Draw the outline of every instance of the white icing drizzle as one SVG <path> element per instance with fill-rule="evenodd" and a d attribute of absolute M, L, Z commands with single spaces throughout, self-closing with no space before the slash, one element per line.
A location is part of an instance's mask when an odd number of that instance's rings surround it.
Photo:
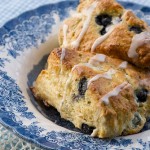
<path fill-rule="evenodd" d="M 104 62 L 106 58 L 106 55 L 101 54 L 97 54 L 91 58 L 88 63 L 81 63 L 76 65 L 72 68 L 72 72 L 76 67 L 81 66 L 85 66 L 94 70 L 101 70 L 101 67 L 98 67 L 94 66 L 92 62 L 95 61 Z"/>
<path fill-rule="evenodd" d="M 63 33 L 64 37 L 63 42 L 63 47 L 67 47 L 67 37 L 68 25 L 64 24 L 63 27 Z"/>
<path fill-rule="evenodd" d="M 114 25 L 110 27 L 109 26 L 109 30 L 105 35 L 101 36 L 95 40 L 95 41 L 92 46 L 91 51 L 94 52 L 94 51 L 98 45 L 99 45 L 108 38 L 110 34 L 111 34 L 115 27 Z M 106 31 L 108 30 L 107 28 Z"/>
<path fill-rule="evenodd" d="M 95 81 L 99 79 L 100 78 L 112 79 L 112 75 L 116 73 L 116 71 L 114 69 L 110 69 L 109 71 L 103 74 L 99 74 L 95 76 L 88 81 L 88 88 L 90 84 Z"/>
<path fill-rule="evenodd" d="M 108 31 L 110 30 L 114 27 L 118 25 L 121 21 L 122 20 L 118 17 L 114 17 L 112 20 L 112 25 L 107 26 L 106 28 L 106 32 L 110 32 Z"/>
<path fill-rule="evenodd" d="M 109 25 L 106 29 L 107 34 L 106 32 L 106 34 L 96 39 L 93 45 L 92 46 L 91 51 L 94 52 L 94 51 L 98 45 L 99 45 L 104 41 L 106 40 L 116 27 L 117 25 L 118 27 L 118 25 L 121 21 L 122 20 L 118 17 L 114 17 L 112 20 L 112 25 Z"/>
<path fill-rule="evenodd" d="M 129 84 L 126 82 L 123 83 L 115 88 L 100 99 L 106 104 L 110 103 L 109 102 L 109 98 L 113 96 L 117 96 L 122 90 L 123 89 Z"/>
<path fill-rule="evenodd" d="M 81 66 L 85 66 L 94 70 L 100 70 L 101 68 L 100 67 L 96 67 L 89 63 L 82 63 L 77 65 L 76 65 L 72 68 L 72 72 L 76 67 Z"/>
<path fill-rule="evenodd" d="M 148 43 L 150 44 L 150 32 L 146 31 L 144 32 L 143 32 L 139 34 L 137 34 L 133 37 L 131 45 L 128 52 L 128 57 L 130 58 L 134 58 L 138 57 L 138 53 L 136 51 L 137 48 L 145 44 L 149 44 Z"/>
<path fill-rule="evenodd" d="M 144 79 L 140 81 L 140 85 L 150 86 L 150 78 L 145 78 L 147 79 Z"/>
<path fill-rule="evenodd" d="M 89 26 L 92 14 L 97 5 L 98 2 L 97 1 L 95 2 L 84 12 L 85 14 L 86 16 L 87 14 L 87 19 L 85 21 L 83 25 L 83 27 L 77 39 L 71 43 L 74 48 L 78 48 L 81 41 Z"/>
<path fill-rule="evenodd" d="M 62 64 L 63 60 L 65 57 L 66 49 L 64 48 L 62 48 L 62 51 L 60 59 L 61 63 L 61 75 L 63 71 L 63 69 Z"/>
<path fill-rule="evenodd" d="M 72 71 L 76 69 L 76 67 L 81 66 L 86 66 L 90 68 L 94 67 L 87 63 L 82 63 L 80 64 L 75 65 L 72 69 Z"/>
<path fill-rule="evenodd" d="M 61 69 L 60 73 L 62 74 L 63 69 L 62 66 L 62 62 L 65 57 L 65 53 L 66 53 L 65 47 L 67 47 L 67 37 L 68 25 L 64 24 L 63 27 L 63 33 L 64 37 L 63 42 L 63 46 L 61 55 L 60 60 L 61 65 Z"/>
<path fill-rule="evenodd" d="M 94 129 L 91 135 L 92 137 L 96 137 L 98 132 L 98 129 Z"/>
<path fill-rule="evenodd" d="M 65 88 L 63 96 L 63 98 L 60 104 L 59 109 L 61 111 L 62 106 L 66 98 L 66 96 L 67 90 L 72 78 L 72 71 L 69 75 L 69 77 L 67 81 L 66 80 Z"/>
<path fill-rule="evenodd" d="M 105 62 L 106 56 L 107 55 L 100 54 L 96 54 L 96 55 L 92 57 L 89 61 L 89 63 L 91 63 L 96 60 L 97 61 L 101 62 Z"/>
<path fill-rule="evenodd" d="M 70 10 L 69 12 L 69 16 L 77 18 L 82 18 L 82 13 L 80 13 L 75 10 Z"/>
<path fill-rule="evenodd" d="M 128 62 L 127 61 L 123 61 L 119 66 L 120 69 L 126 69 L 128 64 Z"/>
<path fill-rule="evenodd" d="M 128 9 L 124 10 L 124 12 L 121 18 L 123 19 L 127 14 L 129 12 L 133 12 L 130 10 L 126 10 Z"/>
<path fill-rule="evenodd" d="M 116 24 L 120 23 L 121 19 L 118 17 L 114 17 L 112 21 L 113 25 L 118 25 Z"/>
<path fill-rule="evenodd" d="M 61 59 L 60 57 L 61 61 L 65 58 L 66 49 L 64 48 L 62 48 Z"/>

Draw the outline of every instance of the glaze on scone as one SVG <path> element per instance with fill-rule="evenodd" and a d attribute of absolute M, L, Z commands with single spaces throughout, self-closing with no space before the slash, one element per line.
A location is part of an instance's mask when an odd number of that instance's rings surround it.
<path fill-rule="evenodd" d="M 70 49 L 74 49 L 82 51 L 86 51 L 96 53 L 102 53 L 112 57 L 122 59 L 131 63 L 139 67 L 146 68 L 150 68 L 150 30 L 147 24 L 143 21 L 136 17 L 130 10 L 126 10 L 119 4 L 114 0 L 81 0 L 76 12 L 71 18 L 64 20 L 64 24 L 60 30 L 59 38 L 59 42 L 62 47 L 66 47 Z M 65 25 L 67 28 L 66 32 L 63 31 Z M 66 40 L 64 44 L 64 34 L 65 33 Z"/>
<path fill-rule="evenodd" d="M 91 135 L 95 137 L 104 138 L 130 134 L 137 133 L 142 129 L 150 112 L 150 74 L 148 71 L 139 69 L 133 66 L 126 62 L 119 59 L 113 59 L 105 55 L 101 54 L 94 54 L 87 52 L 79 51 L 63 48 L 60 48 L 53 50 L 48 59 L 48 67 L 40 73 L 38 77 L 32 90 L 36 98 L 46 102 L 46 104 L 55 107 L 61 115 L 61 117 L 72 122 L 76 127 L 82 129 L 88 126 L 92 130 Z"/>

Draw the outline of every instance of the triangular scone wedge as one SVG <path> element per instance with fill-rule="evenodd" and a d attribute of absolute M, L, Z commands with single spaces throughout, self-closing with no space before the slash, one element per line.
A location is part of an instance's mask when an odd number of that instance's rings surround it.
<path fill-rule="evenodd" d="M 63 118 L 70 121 L 78 128 L 85 131 L 95 137 L 104 138 L 113 137 L 121 135 L 133 134 L 139 132 L 143 127 L 146 121 L 146 117 L 149 116 L 150 102 L 150 95 L 148 94 L 150 91 L 150 87 L 148 82 L 150 82 L 150 74 L 143 70 L 138 69 L 123 61 L 118 59 L 113 59 L 107 56 L 102 54 L 98 54 L 94 55 L 90 53 L 86 52 L 58 48 L 58 49 L 53 50 L 48 59 L 48 67 L 40 73 L 38 77 L 32 90 L 36 98 L 42 100 L 48 105 L 55 107 Z"/>
<path fill-rule="evenodd" d="M 85 0 L 80 3 L 78 7 L 76 12 L 69 18 L 65 20 L 63 25 L 60 30 L 59 38 L 59 42 L 62 47 L 66 47 L 71 49 L 75 49 L 81 51 L 86 51 L 96 53 L 102 53 L 112 57 L 122 59 L 128 61 L 137 66 L 143 68 L 150 68 L 150 30 L 147 24 L 134 15 L 132 11 L 124 9 L 123 7 L 114 0 Z"/>

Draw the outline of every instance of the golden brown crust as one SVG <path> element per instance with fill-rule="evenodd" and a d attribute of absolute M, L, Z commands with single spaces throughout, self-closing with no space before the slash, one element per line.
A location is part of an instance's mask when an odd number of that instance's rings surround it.
<path fill-rule="evenodd" d="M 97 9 L 96 7 L 96 12 L 97 14 L 104 13 L 110 14 L 112 15 L 116 15 L 118 16 L 122 14 L 123 12 L 123 7 L 114 0 L 98 0 Z M 89 1 L 84 0 L 86 1 L 81 1 L 77 9 L 78 12 L 80 12 L 84 9 L 87 8 L 92 5 L 93 2 L 95 2 L 95 0 L 87 0 Z"/>
<path fill-rule="evenodd" d="M 75 65 L 80 63 L 80 61 L 85 62 L 89 60 L 92 55 L 92 54 L 87 52 L 83 53 L 84 52 L 78 52 L 74 50 L 70 50 L 66 49 L 65 52 L 65 56 L 63 60 L 62 59 L 63 67 L 66 70 L 71 70 L 71 68 Z M 62 48 L 57 48 L 55 49 L 51 52 L 51 54 L 48 59 L 48 64 L 52 64 L 50 65 L 48 65 L 48 69 L 50 70 L 49 66 L 50 67 L 54 69 L 54 66 L 57 70 L 60 65 L 60 62 L 62 50 Z M 83 56 L 86 55 L 86 57 Z"/>
<path fill-rule="evenodd" d="M 127 11 L 114 0 L 80 0 L 80 3 L 77 9 L 78 14 L 64 21 L 67 26 L 67 31 L 66 35 L 67 43 L 67 48 L 64 48 L 64 36 L 63 27 L 60 28 L 59 41 L 62 48 L 57 48 L 53 50 L 48 59 L 48 67 L 40 73 L 32 90 L 35 97 L 44 101 L 47 105 L 51 105 L 57 109 L 60 113 L 62 118 L 70 121 L 78 128 L 82 129 L 82 125 L 85 124 L 95 129 L 91 135 L 101 138 L 108 138 L 121 135 L 127 135 L 137 133 L 142 129 L 146 121 L 146 119 L 150 114 L 150 73 L 148 69 L 140 69 L 140 67 L 146 68 L 150 67 L 150 44 L 145 44 L 137 48 L 138 57 L 133 58 L 129 58 L 128 53 L 133 37 L 137 34 L 135 30 L 147 31 L 148 27 L 147 24 L 135 16 L 131 11 Z M 111 16 L 114 22 L 116 18 L 121 20 L 115 27 L 108 37 L 91 52 L 91 49 L 95 40 L 101 37 L 100 32 L 104 26 L 97 24 L 95 20 L 96 17 L 101 14 Z M 82 31 L 85 21 L 89 26 L 80 41 L 79 47 L 74 48 L 72 44 L 79 36 Z M 90 20 L 87 20 L 87 15 L 84 10 L 92 6 L 94 2 L 98 2 L 95 9 L 93 9 Z M 129 62 L 135 65 L 134 66 L 128 63 Z M 123 60 L 129 61 L 124 63 Z M 136 64 L 139 68 L 135 67 Z M 133 26 L 133 32 L 131 29 Z M 97 53 L 103 53 L 104 55 Z"/>
<path fill-rule="evenodd" d="M 146 70 L 142 70 L 132 66 L 128 64 L 127 68 L 123 69 L 119 68 L 119 66 L 123 61 L 118 59 L 113 59 L 107 56 L 104 62 L 100 62 L 96 60 L 93 62 L 91 62 L 93 66 L 89 66 L 89 62 L 95 55 L 85 52 L 65 49 L 65 56 L 62 62 L 62 67 L 61 64 L 61 59 L 62 49 L 58 48 L 53 51 L 49 57 L 48 62 L 48 69 L 41 72 L 37 79 L 33 90 L 35 97 L 39 98 L 43 100 L 50 105 L 54 107 L 60 112 L 61 116 L 66 119 L 71 121 L 77 128 L 82 128 L 82 124 L 86 124 L 93 127 L 97 129 L 95 136 L 102 138 L 118 136 L 124 134 L 131 134 L 139 132 L 143 127 L 145 123 L 148 112 L 150 104 L 150 98 L 145 102 L 142 107 L 138 107 L 135 97 L 134 93 L 136 89 L 142 86 L 138 83 L 144 79 L 150 78 L 150 74 Z M 79 95 L 79 82 L 84 78 L 88 81 L 97 75 L 106 73 L 106 72 L 111 69 L 115 70 L 115 72 L 112 76 L 112 79 L 100 78 L 92 82 L 87 88 L 84 95 Z M 125 82 L 130 83 L 127 87 L 123 89 L 115 96 L 111 96 L 109 99 L 109 103 L 105 103 L 102 99 L 104 96 L 116 88 L 116 87 Z M 134 125 L 133 120 L 136 113 L 141 116 L 141 120 L 139 124 Z M 150 89 L 146 84 L 144 88 Z M 63 70 L 61 74 L 61 66 Z"/>
<path fill-rule="evenodd" d="M 141 20 L 136 16 L 134 15 L 132 11 L 129 11 L 125 12 L 125 13 L 123 17 L 123 21 L 129 25 L 130 26 L 138 26 L 142 28 L 146 28 L 148 26 L 145 22 Z"/>
<path fill-rule="evenodd" d="M 129 31 L 131 27 L 137 27 L 144 31 L 148 31 L 148 25 L 143 21 L 136 17 L 131 11 L 127 11 L 121 6 L 116 2 L 113 0 L 100 0 L 102 1 L 98 1 L 98 4 L 92 14 L 92 15 L 89 26 L 81 41 L 79 46 L 76 50 L 83 51 L 91 51 L 92 46 L 96 39 L 97 39 L 101 36 L 100 33 L 103 27 L 102 25 L 97 25 L 95 21 L 95 17 L 101 14 L 107 14 L 113 17 L 118 17 L 122 16 L 122 21 L 116 26 L 114 30 L 109 36 L 106 40 L 105 40 L 99 45 L 97 47 L 94 51 L 94 52 L 99 53 L 103 53 L 114 58 L 119 58 L 130 62 L 139 67 L 144 68 L 149 68 L 150 66 L 150 44 L 144 44 L 141 46 L 137 48 L 136 52 L 138 53 L 138 57 L 132 58 L 128 57 L 128 52 L 132 42 L 132 38 L 137 34 L 133 31 Z M 85 22 L 86 18 L 85 14 L 83 14 L 80 12 L 91 6 L 91 4 L 96 0 L 91 0 L 87 1 L 81 1 L 81 2 L 77 9 L 81 16 L 79 16 L 71 17 L 63 22 L 69 26 L 67 34 L 68 48 L 73 48 L 72 43 L 74 41 L 77 39 L 82 30 L 84 22 Z M 63 33 L 61 28 L 59 38 L 60 45 L 62 45 L 63 39 Z"/>

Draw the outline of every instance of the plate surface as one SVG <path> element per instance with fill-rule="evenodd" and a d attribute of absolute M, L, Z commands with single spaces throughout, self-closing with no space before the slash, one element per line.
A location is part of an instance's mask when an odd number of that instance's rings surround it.
<path fill-rule="evenodd" d="M 58 149 L 65 150 L 76 149 L 78 150 L 83 149 L 101 150 L 106 148 L 111 149 L 150 149 L 150 118 L 147 122 L 142 132 L 136 135 L 120 137 L 117 138 L 104 140 L 90 137 L 91 136 L 86 135 L 66 129 L 66 125 L 59 126 L 47 119 L 47 116 L 44 117 L 45 113 L 41 108 L 34 100 L 30 92 L 29 88 L 33 83 L 40 71 L 44 66 L 49 53 L 53 48 L 58 46 L 57 39 L 57 33 L 62 20 L 69 16 L 70 12 L 74 10 L 78 4 L 78 0 L 68 0 L 53 4 L 45 5 L 35 10 L 27 12 L 12 20 L 5 24 L 0 30 L 0 122 L 23 138 L 29 141 L 37 144 L 43 148 L 52 149 Z M 133 9 L 136 14 L 150 24 L 150 8 L 138 5 L 133 3 L 121 2 L 122 5 L 129 9 Z"/>

